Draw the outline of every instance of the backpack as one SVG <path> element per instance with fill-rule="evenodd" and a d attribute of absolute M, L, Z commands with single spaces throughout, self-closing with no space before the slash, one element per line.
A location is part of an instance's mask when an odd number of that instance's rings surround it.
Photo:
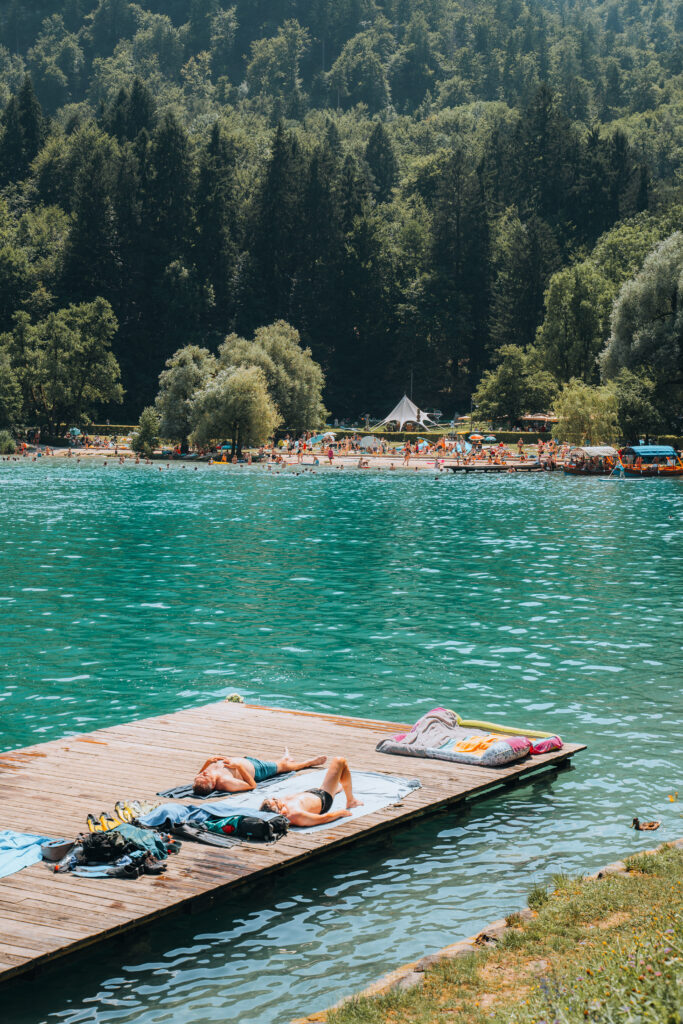
<path fill-rule="evenodd" d="M 176 852 L 158 833 L 138 828 L 129 824 L 125 824 L 104 832 L 89 833 L 83 836 L 79 843 L 82 847 L 84 862 L 92 864 L 105 864 L 112 863 L 125 855 L 137 852 L 148 854 L 156 859 L 165 860 L 169 851 Z"/>
<path fill-rule="evenodd" d="M 126 838 L 115 829 L 104 832 L 100 832 L 84 834 L 80 839 L 79 843 L 82 847 L 83 861 L 90 864 L 106 864 L 114 862 L 129 852 L 129 844 Z"/>
<path fill-rule="evenodd" d="M 209 819 L 204 823 L 207 830 L 212 833 L 225 835 L 244 840 L 270 843 L 274 842 L 286 834 L 289 828 L 289 822 L 283 815 L 275 814 L 267 819 L 251 816 L 247 814 L 235 814 L 228 817 L 217 819 Z"/>

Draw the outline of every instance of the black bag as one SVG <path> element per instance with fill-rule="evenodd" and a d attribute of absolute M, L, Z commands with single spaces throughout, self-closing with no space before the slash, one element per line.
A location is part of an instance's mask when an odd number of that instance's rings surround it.
<path fill-rule="evenodd" d="M 111 863 L 117 860 L 134 849 L 125 837 L 115 829 L 104 832 L 89 833 L 82 836 L 78 843 L 82 846 L 84 863 L 101 864 Z"/>
<path fill-rule="evenodd" d="M 243 840 L 255 842 L 273 843 L 286 834 L 289 828 L 289 822 L 283 815 L 274 814 L 267 818 L 263 818 L 237 812 L 225 818 L 208 820 L 202 824 L 201 828 L 212 834 L 223 838 L 228 837 L 233 840 Z"/>
<path fill-rule="evenodd" d="M 244 815 L 237 824 L 234 834 L 239 837 L 253 841 L 266 842 L 274 842 L 286 834 L 289 828 L 289 821 L 282 815 L 275 815 L 268 820 Z"/>

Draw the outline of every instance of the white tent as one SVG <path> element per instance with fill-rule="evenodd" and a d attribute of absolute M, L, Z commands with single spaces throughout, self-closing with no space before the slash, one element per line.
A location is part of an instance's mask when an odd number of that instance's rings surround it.
<path fill-rule="evenodd" d="M 397 405 L 380 423 L 375 425 L 373 429 L 377 429 L 391 422 L 397 422 L 400 431 L 406 422 L 413 422 L 419 425 L 433 424 L 433 421 L 422 411 L 405 395 Z"/>

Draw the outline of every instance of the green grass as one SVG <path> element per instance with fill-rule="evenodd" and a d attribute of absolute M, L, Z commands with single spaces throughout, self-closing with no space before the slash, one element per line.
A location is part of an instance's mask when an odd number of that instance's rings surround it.
<path fill-rule="evenodd" d="M 535 886 L 535 893 L 546 893 L 535 918 L 521 925 L 513 916 L 514 929 L 506 933 L 498 947 L 467 958 L 439 963 L 425 974 L 425 987 L 368 999 L 357 999 L 328 1015 L 329 1024 L 431 1024 L 444 1021 L 460 1024 L 633 1024 L 683 1024 L 683 851 L 666 848 L 661 853 L 629 858 L 630 874 L 615 874 L 596 881 L 574 880 L 565 875 L 555 877 L 553 892 Z"/>
<path fill-rule="evenodd" d="M 528 907 L 533 910 L 538 910 L 549 901 L 549 894 L 546 886 L 541 884 L 536 884 L 529 892 L 527 899 Z"/>

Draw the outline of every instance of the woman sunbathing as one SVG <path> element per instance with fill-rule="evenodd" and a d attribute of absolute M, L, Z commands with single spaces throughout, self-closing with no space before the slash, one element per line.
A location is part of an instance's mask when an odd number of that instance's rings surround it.
<path fill-rule="evenodd" d="M 362 806 L 362 802 L 353 796 L 351 775 L 346 759 L 342 757 L 334 757 L 331 762 L 320 788 L 314 788 L 298 793 L 288 794 L 282 799 L 271 797 L 263 802 L 260 809 L 283 815 L 295 826 L 312 826 L 327 823 L 343 817 L 351 817 L 351 809 L 357 806 Z M 346 808 L 330 812 L 335 795 L 343 790 L 346 797 Z"/>

